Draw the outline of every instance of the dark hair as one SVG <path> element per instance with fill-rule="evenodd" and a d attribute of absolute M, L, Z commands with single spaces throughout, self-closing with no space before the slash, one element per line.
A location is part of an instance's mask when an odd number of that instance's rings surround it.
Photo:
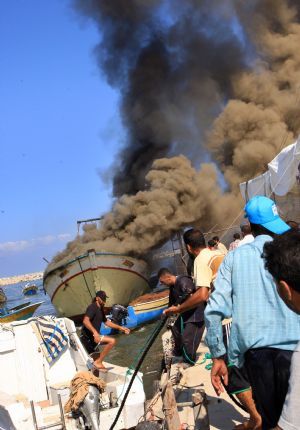
<path fill-rule="evenodd" d="M 184 233 L 183 237 L 185 244 L 190 246 L 195 249 L 204 247 L 206 246 L 205 239 L 203 234 L 200 230 L 196 229 L 189 229 Z"/>
<path fill-rule="evenodd" d="M 241 225 L 241 228 L 240 226 L 242 232 L 245 236 L 249 234 L 251 234 L 251 228 L 250 224 L 243 224 L 245 225 Z"/>
<path fill-rule="evenodd" d="M 272 232 L 266 228 L 261 225 L 257 224 L 250 223 L 250 225 L 253 236 L 266 235 L 270 235 L 268 236 L 274 237 L 275 235 L 276 234 Z"/>
<path fill-rule="evenodd" d="M 162 276 L 166 275 L 170 275 L 170 274 L 172 275 L 171 271 L 167 268 L 162 268 L 158 271 L 157 275 L 158 279 Z"/>
<path fill-rule="evenodd" d="M 296 221 L 290 220 L 285 222 L 287 223 L 285 224 L 287 224 L 293 229 L 299 230 L 297 229 L 299 229 L 299 225 Z"/>
<path fill-rule="evenodd" d="M 235 233 L 234 232 L 233 237 L 235 240 L 240 239 L 240 233 Z"/>
<path fill-rule="evenodd" d="M 219 242 L 219 237 L 217 236 L 215 236 L 211 239 L 217 242 Z"/>
<path fill-rule="evenodd" d="M 214 240 L 212 239 L 208 241 L 208 245 L 209 247 L 213 247 L 217 245 L 217 242 Z"/>
<path fill-rule="evenodd" d="M 300 292 L 300 231 L 294 230 L 292 229 L 281 235 L 276 236 L 273 241 L 265 243 L 262 255 L 265 261 L 265 268 L 269 271 L 276 281 L 284 281 L 292 288 L 298 292 Z"/>

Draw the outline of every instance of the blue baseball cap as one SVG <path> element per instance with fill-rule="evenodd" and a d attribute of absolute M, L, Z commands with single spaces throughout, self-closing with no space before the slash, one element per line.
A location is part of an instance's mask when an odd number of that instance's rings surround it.
<path fill-rule="evenodd" d="M 268 230 L 276 234 L 281 234 L 285 232 L 291 228 L 280 218 L 276 205 L 274 201 L 264 196 L 255 196 L 248 201 L 244 208 L 246 213 L 245 218 L 246 216 L 251 223 L 260 225 L 264 227 Z"/>

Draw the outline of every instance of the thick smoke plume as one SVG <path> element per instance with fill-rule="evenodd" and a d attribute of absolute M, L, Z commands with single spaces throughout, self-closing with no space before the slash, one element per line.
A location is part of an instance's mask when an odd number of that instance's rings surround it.
<path fill-rule="evenodd" d="M 230 100 L 222 113 L 216 120 L 209 138 L 208 144 L 214 158 L 218 161 L 231 189 L 235 189 L 239 182 L 246 180 L 261 173 L 271 159 L 299 133 L 300 125 L 299 93 L 300 89 L 300 56 L 299 45 L 300 41 L 299 8 L 299 2 L 276 0 L 265 0 L 246 3 L 241 0 L 236 3 L 239 16 L 245 32 L 255 45 L 259 57 L 254 64 L 254 71 L 241 71 L 232 82 L 234 95 L 234 99 Z"/>
<path fill-rule="evenodd" d="M 121 152 L 113 176 L 114 195 L 133 194 L 144 188 L 145 175 L 155 159 L 181 152 L 186 155 L 200 158 L 203 153 L 201 146 L 203 139 L 203 132 L 220 111 L 222 103 L 232 94 L 232 76 L 237 72 L 246 68 L 245 50 L 242 42 L 235 33 L 233 27 L 233 19 L 229 4 L 218 2 L 182 0 L 161 1 L 149 0 L 76 0 L 78 9 L 93 20 L 97 25 L 102 36 L 102 40 L 96 49 L 97 60 L 109 83 L 120 91 L 122 96 L 121 111 L 123 122 L 127 132 L 127 142 Z"/>
<path fill-rule="evenodd" d="M 184 155 L 170 158 L 158 159 L 153 163 L 153 167 L 146 176 L 146 182 L 149 189 L 139 192 L 133 196 L 124 195 L 115 204 L 112 211 L 105 216 L 99 229 L 95 226 L 88 226 L 84 235 L 69 243 L 65 252 L 60 254 L 56 261 L 66 256 L 75 256 L 91 248 L 95 248 L 99 251 L 109 251 L 139 255 L 144 255 L 150 249 L 167 239 L 175 232 L 185 225 L 196 224 L 201 221 L 201 225 L 208 229 L 214 226 L 219 219 L 224 216 L 227 221 L 238 209 L 238 202 L 233 198 L 229 206 L 227 195 L 222 195 L 216 181 L 216 168 L 210 164 L 203 164 L 199 172 L 193 168 L 190 161 Z"/>
<path fill-rule="evenodd" d="M 103 38 L 96 49 L 98 62 L 109 83 L 120 90 L 123 123 L 128 133 L 127 142 L 120 153 L 113 180 L 114 194 L 119 198 L 98 229 L 90 230 L 70 244 L 66 252 L 76 253 L 83 243 L 98 241 L 98 248 L 141 255 L 154 246 L 169 238 L 171 233 L 185 225 L 198 225 L 207 230 L 218 223 L 218 228 L 228 225 L 238 214 L 242 207 L 238 191 L 238 183 L 261 173 L 277 152 L 292 141 L 300 131 L 299 99 L 300 73 L 300 8 L 298 1 L 280 0 L 259 0 L 248 2 L 241 0 L 168 0 L 74 0 L 78 10 L 95 21 Z M 195 167 L 199 161 L 212 161 L 212 165 L 204 164 L 198 172 L 180 153 L 192 159 Z M 218 184 L 216 165 L 224 177 L 223 194 Z"/>

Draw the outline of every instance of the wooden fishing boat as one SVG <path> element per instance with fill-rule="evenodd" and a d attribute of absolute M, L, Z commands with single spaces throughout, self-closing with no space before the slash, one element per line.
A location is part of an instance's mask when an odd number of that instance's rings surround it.
<path fill-rule="evenodd" d="M 6 302 L 7 300 L 6 294 L 5 293 L 1 287 L 0 289 L 0 304 L 2 304 Z"/>
<path fill-rule="evenodd" d="M 164 290 L 143 295 L 131 302 L 127 308 L 119 305 L 113 306 L 111 313 L 108 317 L 110 319 L 114 322 L 130 329 L 134 329 L 144 324 L 151 322 L 160 318 L 164 310 L 168 307 L 169 297 L 169 288 Z M 104 335 L 108 335 L 117 333 L 117 331 L 106 326 L 102 322 L 100 333 Z"/>
<path fill-rule="evenodd" d="M 24 295 L 28 296 L 35 295 L 38 293 L 38 288 L 36 284 L 27 283 L 24 287 L 22 291 Z"/>
<path fill-rule="evenodd" d="M 9 323 L 15 321 L 23 320 L 31 317 L 39 306 L 43 303 L 42 301 L 36 303 L 26 302 L 24 303 L 9 309 L 5 308 L 1 308 L 0 311 L 0 323 Z"/>
<path fill-rule="evenodd" d="M 88 252 L 73 259 L 63 263 L 50 264 L 45 271 L 43 281 L 44 287 L 57 311 L 58 315 L 78 320 L 82 319 L 87 307 L 91 302 L 98 290 L 104 290 L 108 297 L 106 305 L 109 308 L 116 303 L 127 306 L 129 302 L 149 290 L 148 277 L 148 265 L 142 260 L 124 255 L 111 253 L 97 252 L 94 250 L 89 250 Z"/>

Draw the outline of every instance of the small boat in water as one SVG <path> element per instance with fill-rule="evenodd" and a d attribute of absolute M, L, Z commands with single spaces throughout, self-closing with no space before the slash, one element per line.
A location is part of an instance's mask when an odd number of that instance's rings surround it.
<path fill-rule="evenodd" d="M 32 317 L 32 316 L 37 308 L 43 303 L 42 301 L 36 303 L 26 302 L 24 303 L 9 309 L 5 307 L 4 308 L 0 308 L 0 323 L 8 323 L 10 322 L 22 320 Z"/>
<path fill-rule="evenodd" d="M 1 287 L 0 289 L 0 304 L 2 304 L 6 302 L 7 300 L 6 294 L 5 293 Z"/>
<path fill-rule="evenodd" d="M 115 303 L 126 306 L 133 300 L 150 289 L 148 282 L 148 265 L 142 260 L 120 254 L 97 252 L 94 250 L 89 250 L 84 254 L 77 257 L 66 262 L 51 263 L 46 269 L 43 282 L 44 287 L 57 311 L 58 316 L 69 317 L 75 320 L 81 320 L 85 312 L 87 307 L 91 302 L 98 290 L 103 290 L 107 293 L 108 299 L 105 305 L 109 308 Z"/>
<path fill-rule="evenodd" d="M 12 323 L 1 325 L 0 340 L 0 428 L 8 430 L 56 429 L 77 430 L 109 430 L 119 410 L 129 384 L 129 379 L 126 368 L 106 363 L 107 372 L 99 371 L 99 378 L 93 375 L 91 371 L 92 363 L 78 337 L 74 323 L 70 319 L 45 316 Z M 144 413 L 145 395 L 142 380 L 142 374 L 138 373 L 138 378 L 134 379 L 132 386 L 114 429 L 115 430 L 135 428 L 140 418 Z M 74 397 L 70 395 L 73 390 Z"/>
<path fill-rule="evenodd" d="M 38 288 L 36 284 L 27 283 L 24 287 L 22 291 L 24 295 L 28 296 L 32 295 L 36 295 L 38 292 Z"/>
<path fill-rule="evenodd" d="M 134 329 L 139 326 L 156 320 L 161 316 L 164 310 L 168 307 L 169 299 L 169 289 L 166 289 L 143 295 L 131 302 L 127 308 L 120 305 L 114 305 L 108 318 L 117 324 L 126 327 L 130 329 Z M 118 331 L 106 326 L 102 323 L 100 330 L 101 335 L 108 335 L 117 333 Z"/>

